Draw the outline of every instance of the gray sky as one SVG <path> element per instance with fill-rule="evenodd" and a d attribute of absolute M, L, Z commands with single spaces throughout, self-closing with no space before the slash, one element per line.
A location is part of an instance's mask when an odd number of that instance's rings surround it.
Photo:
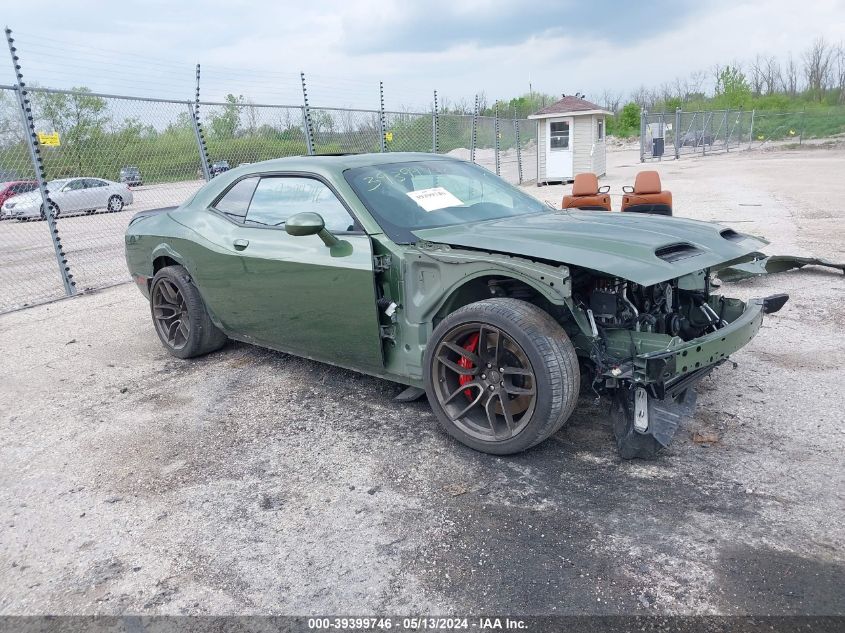
<path fill-rule="evenodd" d="M 785 57 L 790 50 L 797 56 L 818 35 L 836 43 L 845 39 L 845 0 L 697 0 L 554 2 L 508 2 L 496 0 L 404 0 L 400 2 L 378 0 L 246 2 L 239 0 L 204 0 L 129 2 L 2 0 L 2 19 L 16 32 L 26 80 L 53 87 L 86 85 L 97 91 L 176 98 L 192 98 L 194 63 L 203 63 L 203 97 L 217 100 L 230 91 L 260 102 L 300 104 L 299 70 L 306 71 L 313 105 L 378 106 L 378 80 L 385 81 L 387 108 L 430 103 L 432 88 L 454 101 L 484 90 L 490 101 L 526 92 L 531 81 L 535 90 L 556 94 L 580 91 L 597 100 L 605 87 L 626 94 L 639 85 L 653 86 L 720 63 L 748 60 L 758 53 Z M 0 81 L 12 80 L 10 63 L 0 61 Z"/>

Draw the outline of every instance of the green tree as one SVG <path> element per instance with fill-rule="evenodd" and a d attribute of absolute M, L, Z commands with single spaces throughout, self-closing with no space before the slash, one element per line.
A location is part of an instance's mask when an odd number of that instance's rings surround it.
<path fill-rule="evenodd" d="M 640 106 L 636 103 L 630 102 L 624 105 L 619 115 L 619 127 L 626 130 L 638 130 L 640 126 L 640 121 L 641 113 Z"/>
<path fill-rule="evenodd" d="M 745 75 L 738 67 L 728 65 L 721 69 L 717 69 L 716 75 L 715 100 L 720 107 L 731 108 L 737 108 L 745 106 L 749 104 L 751 100 L 751 90 Z"/>
<path fill-rule="evenodd" d="M 69 158 L 71 165 L 64 164 L 59 169 L 63 172 L 69 168 L 82 176 L 89 166 L 85 163 L 97 155 L 96 148 L 109 120 L 106 100 L 89 94 L 91 89 L 84 87 L 73 88 L 74 94 L 31 92 L 38 120 L 60 134 L 61 156 Z"/>
<path fill-rule="evenodd" d="M 226 95 L 225 99 L 226 103 L 220 112 L 210 115 L 209 120 L 212 133 L 218 139 L 233 139 L 240 124 L 242 104 L 245 102 L 243 95 L 236 97 L 231 93 Z"/>
<path fill-rule="evenodd" d="M 664 111 L 668 112 L 672 112 L 677 109 L 682 108 L 683 102 L 680 97 L 670 97 L 664 100 Z"/>

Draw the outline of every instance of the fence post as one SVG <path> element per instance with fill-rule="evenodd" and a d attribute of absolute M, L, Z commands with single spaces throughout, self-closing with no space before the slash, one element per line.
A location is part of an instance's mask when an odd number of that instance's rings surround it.
<path fill-rule="evenodd" d="M 640 135 L 640 162 L 644 162 L 645 158 L 645 133 L 646 125 L 647 109 L 641 110 Z"/>
<path fill-rule="evenodd" d="M 513 122 L 515 130 L 516 142 L 517 163 L 518 169 L 518 184 L 522 184 L 523 180 L 522 157 L 521 150 L 520 131 L 519 120 L 514 118 Z"/>
<path fill-rule="evenodd" d="M 751 149 L 753 142 L 753 131 L 754 127 L 755 113 L 756 109 L 752 109 L 751 114 L 750 126 L 749 135 L 749 149 Z"/>
<path fill-rule="evenodd" d="M 17 52 L 11 30 L 6 27 L 5 34 L 16 78 L 16 87 L 15 92 L 24 129 L 24 134 L 42 200 L 42 212 L 48 228 L 65 293 L 68 296 L 74 295 L 76 286 L 62 245 L 53 211 L 54 205 L 47 188 L 47 178 L 44 168 L 30 103 L 25 86 Z"/>
<path fill-rule="evenodd" d="M 471 135 L 471 139 L 470 158 L 472 163 L 475 163 L 477 140 L 477 129 L 478 115 L 479 103 L 478 96 L 476 93 L 472 120 Z"/>
<path fill-rule="evenodd" d="M 383 82 L 379 81 L 380 99 L 380 104 L 379 117 L 380 121 L 381 143 L 381 152 L 386 153 L 386 134 L 387 132 L 386 127 L 384 103 L 384 99 Z"/>
<path fill-rule="evenodd" d="M 680 147 L 679 134 L 681 127 L 681 108 L 676 108 L 675 115 L 675 131 L 673 135 L 674 139 L 675 158 L 676 160 L 680 158 Z"/>
<path fill-rule="evenodd" d="M 189 102 L 188 107 L 192 122 L 201 162 L 201 170 L 207 183 L 211 178 L 210 169 L 210 163 L 205 139 L 200 120 L 200 64 L 196 64 L 196 81 L 195 102 L 193 108 Z"/>
<path fill-rule="evenodd" d="M 495 166 L 495 172 L 497 176 L 500 175 L 500 160 L 499 123 L 499 110 L 498 101 L 496 101 L 495 107 L 494 130 L 495 138 L 494 142 Z"/>
<path fill-rule="evenodd" d="M 724 118 L 725 142 L 725 151 L 729 153 L 729 138 L 728 119 L 728 115 L 729 109 L 726 108 Z"/>
<path fill-rule="evenodd" d="M 803 137 L 805 130 L 806 107 L 805 105 L 802 110 L 801 124 L 799 140 L 799 147 L 803 142 Z"/>
<path fill-rule="evenodd" d="M 432 119 L 432 153 L 438 153 L 438 105 L 437 92 L 435 89 L 433 95 L 434 95 Z"/>
<path fill-rule="evenodd" d="M 303 95 L 303 99 L 304 105 L 302 110 L 304 131 L 305 131 L 306 143 L 307 151 L 308 155 L 314 155 L 314 146 L 312 122 L 308 100 L 305 78 L 304 72 L 300 72 Z"/>

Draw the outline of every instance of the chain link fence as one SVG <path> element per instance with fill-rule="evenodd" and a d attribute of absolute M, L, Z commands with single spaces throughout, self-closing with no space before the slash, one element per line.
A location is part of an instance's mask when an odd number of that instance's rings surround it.
<path fill-rule="evenodd" d="M 833 108 L 826 111 L 779 112 L 748 110 L 683 111 L 652 113 L 644 111 L 641 117 L 640 150 L 640 161 L 727 152 L 734 150 L 760 148 L 766 146 L 801 144 L 806 140 L 824 138 L 845 133 L 845 108 Z"/>
<path fill-rule="evenodd" d="M 37 146 L 52 207 L 53 224 L 46 221 L 16 87 L 0 85 L 0 287 L 0 312 L 127 281 L 123 236 L 132 215 L 143 210 L 180 205 L 205 183 L 205 157 L 210 178 L 235 166 L 286 156 L 315 154 L 396 151 L 437 152 L 472 160 L 515 184 L 524 182 L 536 161 L 536 125 L 534 121 L 463 115 L 239 103 L 215 103 L 133 98 L 79 91 L 27 89 L 29 114 L 39 137 Z"/>

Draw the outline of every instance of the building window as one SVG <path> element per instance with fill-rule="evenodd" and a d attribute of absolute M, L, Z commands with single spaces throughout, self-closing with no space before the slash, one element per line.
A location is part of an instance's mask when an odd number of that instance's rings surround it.
<path fill-rule="evenodd" d="M 598 119 L 597 122 L 597 136 L 596 134 L 597 141 L 603 141 L 605 133 L 604 126 L 604 119 Z"/>
<path fill-rule="evenodd" d="M 569 147 L 570 125 L 568 121 L 561 122 L 550 122 L 550 150 L 567 150 Z"/>

